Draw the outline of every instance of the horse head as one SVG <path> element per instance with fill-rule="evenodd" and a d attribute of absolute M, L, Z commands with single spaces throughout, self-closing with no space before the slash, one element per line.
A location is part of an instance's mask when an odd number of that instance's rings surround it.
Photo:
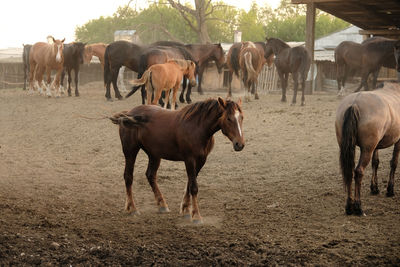
<path fill-rule="evenodd" d="M 86 44 L 81 42 L 74 42 L 73 45 L 73 55 L 79 58 L 79 64 L 83 64 L 84 62 L 84 58 L 85 48 Z"/>
<path fill-rule="evenodd" d="M 196 74 L 195 76 L 196 69 L 196 65 L 193 61 L 189 60 L 185 60 L 187 61 L 187 77 L 189 80 L 190 84 L 192 87 L 196 86 L 197 82 L 196 81 Z"/>
<path fill-rule="evenodd" d="M 241 107 L 242 102 L 240 98 L 237 103 L 230 100 L 225 100 L 219 97 L 218 100 L 219 106 L 222 111 L 222 115 L 219 120 L 219 125 L 223 134 L 229 138 L 233 145 L 234 151 L 241 151 L 244 147 L 245 143 L 243 134 L 242 129 L 243 115 Z"/>
<path fill-rule="evenodd" d="M 53 37 L 51 37 L 51 38 L 53 42 L 52 44 L 56 55 L 55 56 L 56 62 L 60 63 L 62 62 L 64 58 L 63 57 L 63 51 L 65 38 L 62 40 L 61 41 L 57 39 L 57 40 Z"/>
<path fill-rule="evenodd" d="M 400 59 L 400 41 L 397 41 L 394 45 L 394 52 L 396 64 L 396 68 L 397 72 L 400 72 L 400 61 L 399 63 Z"/>
<path fill-rule="evenodd" d="M 217 69 L 219 74 L 221 74 L 225 65 L 225 55 L 222 47 L 220 43 L 219 43 L 215 45 L 215 48 L 213 53 L 213 57 L 216 63 Z"/>

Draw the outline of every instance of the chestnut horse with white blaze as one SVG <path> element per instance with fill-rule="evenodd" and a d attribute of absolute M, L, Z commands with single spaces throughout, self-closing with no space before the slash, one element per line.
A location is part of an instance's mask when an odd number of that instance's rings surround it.
<path fill-rule="evenodd" d="M 181 83 L 184 76 L 188 78 L 191 86 L 196 86 L 195 72 L 196 66 L 194 62 L 190 60 L 170 59 L 165 63 L 152 65 L 146 70 L 141 78 L 133 80 L 130 83 L 135 86 L 145 85 L 147 93 L 147 104 L 151 104 L 155 105 L 159 100 L 163 91 L 166 91 L 164 106 L 165 109 L 169 101 L 170 88 L 173 92 L 171 109 L 175 109 L 176 97 L 178 91 Z M 154 93 L 154 98 L 151 102 L 151 98 Z"/>
<path fill-rule="evenodd" d="M 191 218 L 194 223 L 201 223 L 202 219 L 199 210 L 197 196 L 198 192 L 197 177 L 214 145 L 214 134 L 220 130 L 232 143 L 235 151 L 241 151 L 245 144 L 242 128 L 243 117 L 240 100 L 236 102 L 219 98 L 217 100 L 211 99 L 188 105 L 178 111 L 170 111 L 154 105 L 140 105 L 129 111 L 125 111 L 115 114 L 110 118 L 112 122 L 119 125 L 119 132 L 123 151 L 125 158 L 125 168 L 124 175 L 126 190 L 126 209 L 130 214 L 138 212 L 133 199 L 132 187 L 134 166 L 138 152 L 141 148 L 147 155 L 149 159 L 146 175 L 149 183 L 154 193 L 159 212 L 169 212 L 168 206 L 157 184 L 157 171 L 160 165 L 161 159 L 185 162 L 188 179 L 180 210 L 185 218 Z"/>
<path fill-rule="evenodd" d="M 372 158 L 372 163 L 371 194 L 379 194 L 377 180 L 377 171 L 379 163 L 378 150 L 386 148 L 394 145 L 393 155 L 390 164 L 391 168 L 386 195 L 390 197 L 394 195 L 394 176 L 398 161 L 400 149 L 400 85 L 397 83 L 385 83 L 384 87 L 378 90 L 355 93 L 350 94 L 342 100 L 337 109 L 335 126 L 337 139 L 340 149 L 340 163 L 345 187 L 347 192 L 346 213 L 349 214 L 363 215 L 360 198 L 361 190 L 361 183 L 365 169 Z M 356 169 L 355 166 L 355 146 L 360 146 L 360 156 Z M 353 175 L 355 182 L 354 198 L 352 198 L 352 185 Z"/>
<path fill-rule="evenodd" d="M 34 89 L 34 78 L 38 82 L 39 92 L 42 93 L 43 81 L 42 83 L 44 71 L 46 73 L 47 79 L 46 92 L 47 96 L 51 97 L 51 88 L 57 89 L 56 96 L 60 96 L 61 92 L 60 83 L 60 78 L 63 68 L 64 60 L 63 51 L 65 38 L 62 40 L 57 40 L 51 37 L 53 42 L 51 44 L 43 42 L 38 42 L 33 45 L 30 51 L 29 59 L 30 67 L 30 76 L 29 80 L 30 84 L 30 88 L 29 92 L 32 93 Z M 51 78 L 51 71 L 56 69 L 56 75 L 54 79 L 52 84 L 50 86 Z"/>

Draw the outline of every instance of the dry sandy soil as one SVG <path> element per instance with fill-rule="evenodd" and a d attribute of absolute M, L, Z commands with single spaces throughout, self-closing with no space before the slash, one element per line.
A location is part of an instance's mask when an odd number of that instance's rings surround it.
<path fill-rule="evenodd" d="M 0 265 L 172 265 L 176 266 L 231 265 L 333 265 L 337 266 L 350 265 L 400 265 L 400 192 L 396 176 L 395 197 L 388 198 L 384 195 L 388 178 L 391 149 L 381 151 L 381 162 L 379 179 L 380 195 L 372 196 L 369 191 L 370 168 L 363 182 L 361 198 L 366 217 L 346 216 L 344 212 L 345 196 L 338 164 L 338 148 L 334 131 L 335 109 L 340 100 L 333 94 L 315 94 L 306 98 L 307 105 L 303 107 L 280 103 L 278 94 L 262 95 L 260 100 L 243 104 L 245 118 L 243 128 L 247 143 L 243 151 L 235 153 L 229 140 L 220 132 L 215 135 L 216 144 L 198 178 L 200 207 L 204 222 L 201 226 L 184 221 L 179 214 L 179 207 L 187 177 L 183 163 L 162 161 L 158 174 L 160 187 L 172 212 L 158 215 L 153 195 L 144 174 L 147 163 L 147 156 L 141 151 L 136 162 L 134 186 L 135 200 L 141 212 L 141 216 L 129 216 L 124 211 L 125 193 L 123 175 L 124 162 L 117 127 L 108 120 L 88 120 L 79 116 L 98 117 L 134 107 L 140 103 L 139 94 L 123 101 L 105 102 L 102 83 L 93 83 L 81 87 L 81 97 L 46 98 L 37 95 L 29 96 L 22 90 L 0 90 Z M 201 96 L 195 93 L 193 99 L 200 100 L 210 97 L 217 97 L 216 93 Z"/>

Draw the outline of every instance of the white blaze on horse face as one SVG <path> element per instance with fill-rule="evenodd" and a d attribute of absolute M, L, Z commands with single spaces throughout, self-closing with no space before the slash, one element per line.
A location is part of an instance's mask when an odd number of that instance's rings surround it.
<path fill-rule="evenodd" d="M 61 55 L 60 51 L 61 49 L 61 45 L 57 45 L 58 50 L 57 53 L 56 57 L 56 61 L 59 62 L 61 61 Z"/>
<path fill-rule="evenodd" d="M 239 123 L 239 119 L 240 113 L 237 109 L 235 112 L 235 116 L 237 124 L 238 129 L 240 136 L 241 137 L 242 137 L 242 133 L 241 128 Z"/>

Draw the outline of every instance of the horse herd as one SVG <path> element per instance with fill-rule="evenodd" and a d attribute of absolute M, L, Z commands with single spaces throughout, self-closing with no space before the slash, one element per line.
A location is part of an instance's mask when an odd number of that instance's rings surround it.
<path fill-rule="evenodd" d="M 116 98 L 123 99 L 119 91 L 117 81 L 120 68 L 124 66 L 138 73 L 138 78 L 132 81 L 133 88 L 126 97 L 130 96 L 140 88 L 142 95 L 142 103 L 155 104 L 161 97 L 161 93 L 165 91 L 165 108 L 169 98 L 169 90 L 173 90 L 172 108 L 174 110 L 176 95 L 183 79 L 183 87 L 179 101 L 191 103 L 190 95 L 192 87 L 196 84 L 195 75 L 198 74 L 198 92 L 202 92 L 201 83 L 206 64 L 214 60 L 220 73 L 225 65 L 229 70 L 228 96 L 231 96 L 231 85 L 233 73 L 240 78 L 246 92 L 245 99 L 250 101 L 250 93 L 254 94 L 255 99 L 259 98 L 256 87 L 257 77 L 263 65 L 275 63 L 283 91 L 281 101 L 286 102 L 286 91 L 288 83 L 288 76 L 291 72 L 294 83 L 294 94 L 291 104 L 295 104 L 299 77 L 302 89 L 301 105 L 305 104 L 304 92 L 306 79 L 311 63 L 309 52 L 302 46 L 292 48 L 284 42 L 276 38 L 267 38 L 265 42 L 243 42 L 233 44 L 225 58 L 221 44 L 184 44 L 167 41 L 160 41 L 147 46 L 142 46 L 126 41 L 117 41 L 108 45 L 102 44 L 85 45 L 79 42 L 64 44 L 64 40 L 57 40 L 52 37 L 50 42 L 24 46 L 23 60 L 29 73 L 30 91 L 36 86 L 40 93 L 44 93 L 42 87 L 43 73 L 47 73 L 46 95 L 51 96 L 51 88 L 57 88 L 56 97 L 62 92 L 59 85 L 63 79 L 64 71 L 68 72 L 68 94 L 71 95 L 71 70 L 75 69 L 75 95 L 79 96 L 77 74 L 81 63 L 90 61 L 93 55 L 98 57 L 103 67 L 107 101 L 111 99 L 110 88 L 112 83 Z M 139 213 L 133 201 L 132 185 L 134 165 L 139 150 L 143 149 L 149 159 L 146 175 L 154 194 L 160 212 L 169 212 L 168 206 L 157 184 L 157 173 L 161 159 L 185 162 L 188 179 L 180 209 L 184 216 L 196 222 L 202 222 L 199 210 L 197 196 L 197 176 L 213 147 L 214 141 L 213 135 L 220 130 L 232 143 L 235 151 L 241 151 L 245 144 L 242 128 L 243 117 L 241 99 L 237 102 L 219 98 L 198 102 L 172 112 L 155 105 L 146 105 L 138 106 L 129 111 L 122 111 L 110 117 L 111 121 L 118 125 L 125 160 L 126 210 L 132 213 Z M 378 150 L 394 145 L 390 176 L 386 196 L 393 196 L 394 175 L 400 150 L 400 85 L 396 83 L 386 83 L 383 88 L 372 91 L 354 93 L 345 97 L 338 106 L 335 125 L 337 139 L 340 149 L 340 163 L 343 179 L 347 193 L 346 214 L 364 215 L 361 207 L 360 192 L 361 182 L 365 168 L 372 159 L 373 174 L 371 181 L 371 193 L 375 194 L 379 192 L 377 182 L 377 171 L 379 163 Z M 337 66 L 338 88 L 341 94 L 348 75 L 361 70 L 362 78 L 357 91 L 363 86 L 368 90 L 367 79 L 372 72 L 375 86 L 380 66 L 395 68 L 399 71 L 400 41 L 377 37 L 373 37 L 360 44 L 344 41 L 335 50 L 335 58 Z M 359 163 L 355 167 L 355 146 L 359 146 L 361 150 Z M 55 79 L 50 86 L 50 76 L 52 68 L 57 71 Z M 355 181 L 354 199 L 351 194 L 353 176 Z M 185 98 L 186 78 L 190 80 Z"/>

